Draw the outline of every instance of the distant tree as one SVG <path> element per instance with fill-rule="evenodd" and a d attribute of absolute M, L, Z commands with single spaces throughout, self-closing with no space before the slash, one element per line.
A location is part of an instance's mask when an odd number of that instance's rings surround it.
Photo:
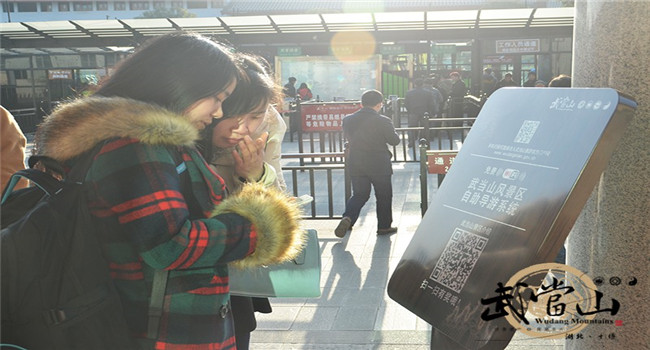
<path fill-rule="evenodd" d="M 575 0 L 561 0 L 563 7 L 574 7 L 575 5 Z"/>
<path fill-rule="evenodd" d="M 176 8 L 157 8 L 153 10 L 143 12 L 142 16 L 134 17 L 139 19 L 146 18 L 192 18 L 197 16 L 183 8 L 174 7 Z"/>

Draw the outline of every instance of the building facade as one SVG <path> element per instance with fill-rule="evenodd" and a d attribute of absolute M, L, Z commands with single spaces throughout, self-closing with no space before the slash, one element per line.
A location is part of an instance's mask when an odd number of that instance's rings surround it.
<path fill-rule="evenodd" d="M 184 9 L 183 13 L 198 17 L 221 16 L 225 0 L 175 0 L 113 1 L 62 1 L 58 0 L 46 1 L 8 1 L 2 1 L 2 17 L 0 22 L 29 22 L 52 21 L 85 20 L 118 19 L 131 19 L 146 16 L 145 12 L 151 12 L 157 10 L 162 13 L 166 11 L 171 14 L 174 9 Z"/>

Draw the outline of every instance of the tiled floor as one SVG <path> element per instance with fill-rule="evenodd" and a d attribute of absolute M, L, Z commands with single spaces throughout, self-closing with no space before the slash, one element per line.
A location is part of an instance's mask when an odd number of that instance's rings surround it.
<path fill-rule="evenodd" d="M 305 220 L 302 225 L 318 230 L 322 256 L 321 297 L 312 299 L 272 299 L 273 312 L 269 314 L 258 314 L 258 329 L 251 335 L 251 349 L 337 349 L 424 350 L 430 348 L 430 325 L 391 299 L 386 292 L 386 285 L 391 274 L 400 259 L 421 219 L 420 209 L 419 166 L 416 162 L 395 164 L 393 209 L 394 226 L 399 226 L 399 232 L 391 236 L 377 237 L 374 197 L 364 207 L 361 218 L 344 239 L 337 238 L 333 232 L 339 220 Z M 564 340 L 547 340 L 531 339 L 517 333 L 506 350 L 539 349 L 564 349 Z M 435 181 L 431 181 L 432 187 L 435 194 Z"/>

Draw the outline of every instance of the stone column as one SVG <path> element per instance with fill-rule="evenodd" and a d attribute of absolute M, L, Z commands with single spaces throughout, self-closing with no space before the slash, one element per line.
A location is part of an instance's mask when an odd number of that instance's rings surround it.
<path fill-rule="evenodd" d="M 642 0 L 576 0 L 576 12 L 574 30 L 573 87 L 610 87 L 634 97 L 638 104 L 636 115 L 612 157 L 608 166 L 578 219 L 568 240 L 567 263 L 586 273 L 592 278 L 600 277 L 604 282 L 597 287 L 604 293 L 600 308 L 611 308 L 613 298 L 620 302 L 619 313 L 611 317 L 610 312 L 597 314 L 596 319 L 622 320 L 622 326 L 591 324 L 581 331 L 582 339 L 566 339 L 566 349 L 650 349 L 650 283 L 649 279 L 650 249 L 650 3 Z"/>

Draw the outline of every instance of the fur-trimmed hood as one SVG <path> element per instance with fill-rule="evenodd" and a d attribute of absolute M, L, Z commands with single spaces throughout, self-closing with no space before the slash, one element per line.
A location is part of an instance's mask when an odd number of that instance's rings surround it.
<path fill-rule="evenodd" d="M 64 162 L 92 149 L 97 143 L 112 138 L 133 138 L 147 144 L 183 146 L 191 146 L 199 139 L 199 132 L 185 118 L 159 106 L 124 98 L 91 97 L 76 100 L 63 105 L 56 110 L 39 126 L 36 137 L 36 154 L 48 156 L 57 160 Z M 254 254 L 232 264 L 238 267 L 250 267 L 279 263 L 292 259 L 300 253 L 305 242 L 305 233 L 299 228 L 301 212 L 297 205 L 285 194 L 276 190 L 267 188 L 260 184 L 251 184 L 245 186 L 241 193 L 226 199 L 214 209 L 213 215 L 230 212 L 239 214 L 252 222 L 257 232 L 258 240 Z"/>
<path fill-rule="evenodd" d="M 79 99 L 63 104 L 58 108 L 40 124 L 36 136 L 35 153 L 53 158 L 60 161 L 66 161 L 79 155 L 91 149 L 98 143 L 104 140 L 117 137 L 124 138 L 134 138 L 148 144 L 164 144 L 182 146 L 193 145 L 199 137 L 199 133 L 188 120 L 164 108 L 151 104 L 130 99 L 115 97 L 89 97 Z"/>

